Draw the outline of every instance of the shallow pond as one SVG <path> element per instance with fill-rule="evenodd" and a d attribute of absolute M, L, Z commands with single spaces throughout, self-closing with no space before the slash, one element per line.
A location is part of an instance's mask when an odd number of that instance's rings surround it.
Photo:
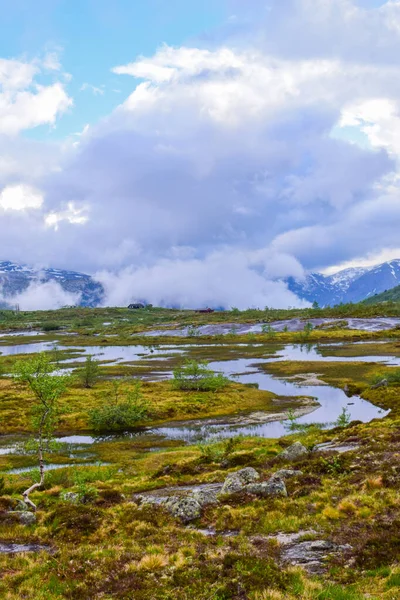
<path fill-rule="evenodd" d="M 366 422 L 384 416 L 388 413 L 357 396 L 348 399 L 343 390 L 326 385 L 301 385 L 299 381 L 279 379 L 265 372 L 257 366 L 265 363 L 288 360 L 316 362 L 320 361 L 329 362 L 374 362 L 400 366 L 400 358 L 391 356 L 331 357 L 320 356 L 318 346 L 290 344 L 278 351 L 276 356 L 262 359 L 243 358 L 210 362 L 210 368 L 242 383 L 256 383 L 260 389 L 270 391 L 280 396 L 304 396 L 316 398 L 320 406 L 308 414 L 298 418 L 298 424 L 320 423 L 329 426 L 338 418 L 344 408 L 348 411 L 351 419 Z M 167 424 L 162 427 L 150 428 L 120 436 L 110 436 L 99 438 L 88 435 L 74 435 L 61 437 L 59 441 L 73 445 L 93 444 L 97 441 L 140 438 L 159 436 L 163 439 L 189 442 L 204 441 L 241 435 L 248 435 L 277 438 L 288 433 L 288 421 L 261 422 L 250 415 L 243 415 L 242 423 L 230 422 L 227 417 L 214 419 L 196 420 Z M 186 344 L 178 347 L 168 346 L 153 348 L 146 346 L 93 346 L 80 349 L 82 361 L 87 354 L 93 354 L 100 359 L 114 362 L 139 360 L 151 356 L 157 357 L 162 354 L 166 357 L 186 352 L 192 347 Z M 37 351 L 45 345 L 54 347 L 50 344 L 30 344 L 1 347 L 11 354 Z M 169 379 L 172 375 L 166 362 L 166 370 L 160 374 Z M 10 446 L 0 448 L 0 454 L 10 453 Z M 159 371 L 149 376 L 158 379 L 160 375 Z M 69 362 L 77 360 L 69 358 Z"/>
<path fill-rule="evenodd" d="M 196 334 L 201 336 L 212 335 L 223 335 L 231 333 L 243 334 L 250 333 L 261 333 L 265 325 L 270 326 L 273 330 L 281 332 L 285 330 L 292 332 L 298 332 L 302 331 L 307 323 L 311 323 L 314 327 L 346 321 L 349 329 L 368 331 L 381 331 L 388 330 L 400 325 L 400 318 L 377 318 L 363 319 L 359 318 L 339 319 L 296 319 L 277 321 L 269 323 L 250 325 L 233 323 L 213 324 L 200 326 L 195 328 Z M 177 329 L 153 330 L 142 333 L 146 336 L 169 336 L 186 337 L 189 333 L 189 327 Z"/>
<path fill-rule="evenodd" d="M 367 422 L 375 418 L 383 418 L 389 411 L 384 411 L 358 396 L 347 397 L 343 390 L 327 385 L 310 386 L 274 377 L 257 368 L 254 359 L 235 359 L 237 360 L 212 362 L 208 365 L 214 370 L 222 373 L 238 382 L 245 383 L 257 383 L 260 390 L 270 391 L 280 396 L 304 396 L 316 398 L 321 405 L 311 412 L 296 419 L 299 424 L 317 423 L 329 426 L 338 418 L 343 409 L 347 410 L 351 419 Z M 252 419 L 251 414 L 243 416 L 244 424 L 230 423 L 227 417 L 211 419 L 200 419 L 168 424 L 162 427 L 150 428 L 122 435 L 114 435 L 98 437 L 87 435 L 72 435 L 59 438 L 60 442 L 79 445 L 92 444 L 97 441 L 146 438 L 146 436 L 159 436 L 168 440 L 179 440 L 190 442 L 204 441 L 241 435 L 247 435 L 276 438 L 288 434 L 289 421 L 276 421 L 250 424 Z M 257 364 L 267 363 L 278 359 L 268 359 L 263 361 L 257 360 Z"/>

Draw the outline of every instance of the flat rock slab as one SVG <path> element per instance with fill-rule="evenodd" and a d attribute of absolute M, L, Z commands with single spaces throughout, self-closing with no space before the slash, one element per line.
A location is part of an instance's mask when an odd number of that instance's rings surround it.
<path fill-rule="evenodd" d="M 319 444 L 315 447 L 315 452 L 329 452 L 334 451 L 340 453 L 344 453 L 359 449 L 361 445 L 355 444 L 336 444 L 329 442 L 325 443 Z"/>
<path fill-rule="evenodd" d="M 167 499 L 174 497 L 183 497 L 188 496 L 197 491 L 218 493 L 222 489 L 223 483 L 213 483 L 211 484 L 204 484 L 188 486 L 176 486 L 163 488 L 137 493 L 133 495 L 133 499 L 143 500 L 147 500 L 154 504 L 161 504 L 165 503 Z"/>
<path fill-rule="evenodd" d="M 323 574 L 327 569 L 326 561 L 331 556 L 338 555 L 351 549 L 351 546 L 340 546 L 329 541 L 320 539 L 301 541 L 307 536 L 318 536 L 317 532 L 313 530 L 308 530 L 290 534 L 280 533 L 267 538 L 275 540 L 281 545 L 281 558 L 282 562 L 296 566 L 302 566 L 309 574 Z"/>
<path fill-rule="evenodd" d="M 0 543 L 0 554 L 13 554 L 31 552 L 29 553 L 42 552 L 40 551 L 52 552 L 52 548 L 50 546 L 35 544 L 22 544 L 4 543 Z"/>

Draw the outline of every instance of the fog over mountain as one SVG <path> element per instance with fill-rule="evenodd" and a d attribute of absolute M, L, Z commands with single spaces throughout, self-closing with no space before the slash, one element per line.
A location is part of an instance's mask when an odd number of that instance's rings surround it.
<path fill-rule="evenodd" d="M 219 277 L 219 283 L 211 291 L 208 284 L 213 268 L 218 274 L 221 268 L 220 257 L 214 257 L 215 262 L 205 265 L 198 261 L 191 261 L 189 270 L 187 261 L 182 262 L 179 270 L 176 261 L 171 261 L 170 265 L 163 265 L 163 269 L 137 270 L 127 269 L 124 273 L 112 274 L 106 271 L 93 277 L 80 273 L 52 268 L 40 270 L 6 261 L 0 262 L 0 305 L 11 308 L 17 304 L 24 310 L 59 308 L 66 305 L 97 306 L 124 306 L 137 301 L 167 307 L 193 308 L 206 306 L 229 309 L 234 306 L 240 308 L 275 306 L 284 301 L 289 306 L 308 306 L 315 301 L 321 306 L 352 302 L 358 302 L 400 285 L 400 259 L 367 268 L 349 268 L 329 276 L 318 273 L 302 274 L 298 277 L 264 279 L 265 285 L 264 292 L 256 296 L 254 290 L 262 289 L 263 275 L 253 271 L 251 277 L 247 264 L 238 265 L 238 257 L 232 257 L 231 263 L 225 265 L 226 277 Z M 233 272 L 240 276 L 241 286 L 231 277 Z M 250 298 L 256 301 L 250 303 Z"/>

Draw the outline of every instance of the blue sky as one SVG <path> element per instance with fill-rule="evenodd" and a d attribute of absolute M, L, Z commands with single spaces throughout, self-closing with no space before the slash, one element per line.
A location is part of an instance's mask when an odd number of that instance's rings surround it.
<path fill-rule="evenodd" d="M 88 123 L 93 123 L 108 113 L 132 91 L 135 82 L 129 77 L 122 77 L 112 73 L 111 69 L 117 65 L 133 61 L 138 55 L 152 55 L 161 44 L 177 46 L 190 42 L 194 38 L 199 39 L 223 23 L 228 14 L 227 3 L 223 0 L 203 0 L 197 4 L 183 0 L 72 0 L 0 0 L 0 11 L 2 22 L 0 41 L 0 56 L 6 58 L 25 57 L 29 59 L 38 56 L 46 50 L 58 52 L 64 70 L 73 76 L 67 88 L 74 99 L 74 107 L 58 121 L 56 128 L 39 127 L 25 133 L 28 137 L 56 139 L 81 130 Z M 80 89 L 85 83 L 105 91 L 94 95 L 90 88 Z"/>
<path fill-rule="evenodd" d="M 342 267 L 377 263 L 399 257 L 400 193 L 400 1 L 351 0 L 103 0 L 0 0 L 0 259 L 43 266 L 73 269 L 97 275 L 107 288 L 107 303 L 124 305 L 132 299 L 132 290 L 154 304 L 264 306 L 287 306 L 299 303 L 282 281 L 287 276 L 302 277 L 307 271 L 338 270 Z M 73 301 L 47 289 L 46 306 L 51 306 L 53 295 L 66 305 Z M 43 301 L 42 289 L 32 291 L 36 305 Z"/>

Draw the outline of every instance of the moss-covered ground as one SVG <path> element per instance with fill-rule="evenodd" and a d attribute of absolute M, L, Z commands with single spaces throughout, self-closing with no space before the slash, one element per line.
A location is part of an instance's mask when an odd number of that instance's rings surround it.
<path fill-rule="evenodd" d="M 80 463 L 46 473 L 45 487 L 31 495 L 38 506 L 36 525 L 22 526 L 8 512 L 38 475 L 34 473 L 4 475 L 0 498 L 0 543 L 10 542 L 46 544 L 52 552 L 8 555 L 0 554 L 0 598 L 7 600 L 51 600 L 55 599 L 88 600 L 119 598 L 134 600 L 397 600 L 400 596 L 400 385 L 371 389 L 371 380 L 378 371 L 383 377 L 391 367 L 360 362 L 345 362 L 347 356 L 362 356 L 365 348 L 349 344 L 341 347 L 343 362 L 275 362 L 262 366 L 278 378 L 313 372 L 332 385 L 349 388 L 380 407 L 392 410 L 384 419 L 323 431 L 314 428 L 277 440 L 244 437 L 231 445 L 227 442 L 191 446 L 155 438 L 107 440 L 85 447 L 59 449 L 52 461 L 62 464 Z M 313 452 L 294 463 L 304 474 L 287 481 L 289 497 L 260 499 L 244 494 L 225 497 L 220 504 L 210 507 L 188 528 L 156 506 L 138 506 L 131 497 L 137 492 L 171 486 L 223 481 L 227 474 L 247 465 L 256 468 L 264 480 L 284 464 L 278 456 L 282 449 L 298 439 L 311 450 L 319 443 L 331 440 L 353 444 L 355 449 L 343 454 Z M 152 422 L 275 408 L 274 395 L 234 383 L 216 394 L 175 391 L 167 381 L 143 382 L 143 392 L 151 406 Z M 324 576 L 312 576 L 299 567 L 282 564 L 280 544 L 269 537 L 280 532 L 290 533 L 314 529 L 318 538 L 352 547 L 329 562 Z M 136 369 L 140 366 L 104 366 L 101 380 L 90 390 L 84 390 L 76 380 L 64 400 L 68 409 L 60 424 L 60 432 L 88 432 L 87 410 L 101 403 L 109 392 L 109 377 L 119 374 L 117 369 Z M 31 401 L 28 391 L 5 376 L 0 379 L 0 426 L 3 434 L 28 433 Z M 261 338 L 262 347 L 251 346 L 239 348 L 237 339 L 222 347 L 216 340 L 213 350 L 198 348 L 197 358 L 221 359 L 241 356 L 259 359 L 280 350 L 289 333 L 270 340 Z M 2 468 L 35 465 L 34 455 L 0 455 Z M 391 332 L 386 349 L 368 348 L 368 355 L 395 355 L 397 332 Z M 83 309 L 80 315 L 61 312 L 60 323 L 81 319 L 76 328 L 95 327 L 81 322 L 93 314 Z M 56 321 L 55 313 L 23 316 L 32 324 Z M 329 332 L 337 341 L 358 339 L 364 335 L 340 331 Z M 86 502 L 75 505 L 63 500 L 65 491 L 81 494 Z M 16 357 L 1 357 L 0 363 L 4 373 L 11 369 Z M 105 322 L 116 318 L 117 310 L 95 314 Z M 97 346 L 99 337 L 79 336 Z M 207 536 L 198 530 L 215 529 L 216 536 Z M 338 347 L 332 346 L 327 355 L 337 355 Z M 174 316 L 165 313 L 165 322 L 169 324 Z M 85 467 L 85 461 L 100 464 Z"/>

